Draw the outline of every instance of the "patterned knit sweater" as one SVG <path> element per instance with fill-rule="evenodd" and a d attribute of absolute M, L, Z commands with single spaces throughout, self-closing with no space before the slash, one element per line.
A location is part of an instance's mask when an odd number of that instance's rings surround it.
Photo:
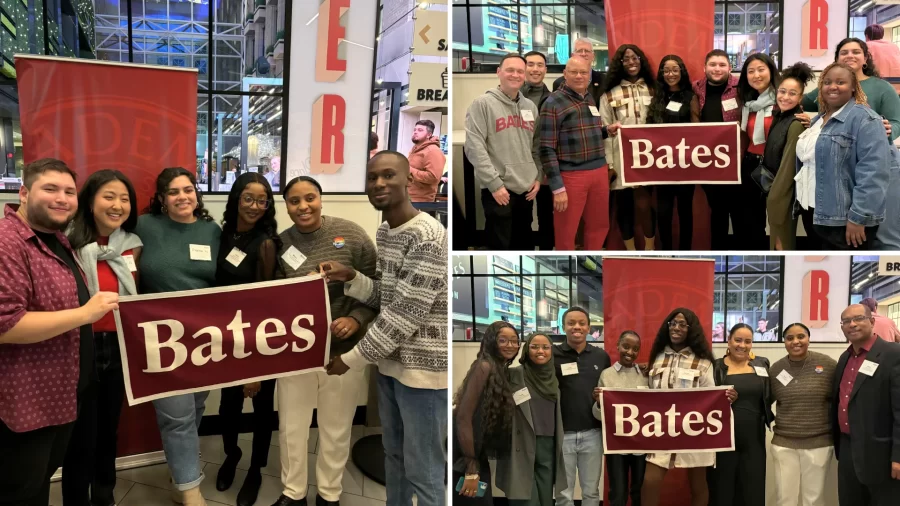
<path fill-rule="evenodd" d="M 776 362 L 769 369 L 773 394 L 777 402 L 774 432 L 772 444 L 786 448 L 797 449 L 813 449 L 827 447 L 833 445 L 829 412 L 832 399 L 833 380 L 837 364 L 832 358 L 820 353 L 809 351 L 807 361 L 793 364 L 787 356 Z M 785 370 L 793 379 L 785 386 L 776 378 Z"/>
<path fill-rule="evenodd" d="M 440 223 L 425 213 L 420 213 L 405 224 L 392 229 L 384 222 L 378 230 L 376 240 L 378 251 L 377 271 L 381 280 L 374 280 L 360 273 L 345 286 L 345 293 L 381 311 L 360 343 L 341 359 L 352 369 L 361 369 L 368 363 L 377 363 L 380 373 L 394 378 L 408 387 L 426 389 L 447 389 L 447 345 L 448 309 L 447 290 L 448 257 L 446 231 Z"/>

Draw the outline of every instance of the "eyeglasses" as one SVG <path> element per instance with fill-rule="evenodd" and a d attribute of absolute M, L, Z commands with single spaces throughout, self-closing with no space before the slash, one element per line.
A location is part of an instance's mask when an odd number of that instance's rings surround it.
<path fill-rule="evenodd" d="M 589 71 L 585 71 L 565 70 L 571 75 L 577 77 L 581 76 L 582 77 L 587 77 L 590 73 Z"/>
<path fill-rule="evenodd" d="M 253 203 L 256 203 L 259 209 L 266 210 L 269 206 L 271 202 L 267 199 L 255 199 L 249 195 L 243 195 L 241 198 L 241 202 L 244 207 L 252 207 Z"/>
<path fill-rule="evenodd" d="M 515 347 L 519 347 L 519 341 L 517 340 L 509 340 L 505 338 L 502 338 L 498 339 L 498 345 L 502 347 L 505 346 L 509 345 Z"/>
<path fill-rule="evenodd" d="M 781 88 L 781 89 L 776 90 L 779 95 L 786 95 L 790 97 L 795 98 L 801 95 L 800 93 L 794 90 L 789 90 Z"/>
<path fill-rule="evenodd" d="M 530 351 L 531 350 L 536 351 L 542 350 L 547 351 L 551 350 L 551 345 L 543 345 L 533 344 L 529 346 Z"/>
<path fill-rule="evenodd" d="M 633 57 L 623 57 L 621 60 L 622 63 L 637 63 L 641 61 L 641 59 L 638 55 Z"/>
<path fill-rule="evenodd" d="M 687 329 L 691 326 L 685 322 L 673 320 L 668 322 L 668 327 L 671 328 Z"/>
<path fill-rule="evenodd" d="M 589 49 L 578 49 L 574 51 L 577 54 L 589 54 L 593 53 L 593 50 Z"/>
<path fill-rule="evenodd" d="M 672 69 L 664 69 L 663 72 L 664 75 L 677 75 L 681 73 L 680 68 L 674 68 Z"/>
<path fill-rule="evenodd" d="M 852 323 L 860 324 L 870 319 L 864 315 L 859 315 L 854 317 L 850 318 L 841 319 L 841 325 L 844 326 L 850 325 Z"/>

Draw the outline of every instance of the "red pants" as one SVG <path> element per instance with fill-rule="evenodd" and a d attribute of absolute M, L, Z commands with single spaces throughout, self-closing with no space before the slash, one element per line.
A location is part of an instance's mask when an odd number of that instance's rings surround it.
<path fill-rule="evenodd" d="M 581 219 L 584 218 L 584 250 L 602 250 L 609 228 L 609 185 L 608 164 L 596 169 L 561 173 L 568 199 L 567 211 L 554 213 L 555 249 L 561 251 L 571 251 L 575 249 L 575 239 Z"/>

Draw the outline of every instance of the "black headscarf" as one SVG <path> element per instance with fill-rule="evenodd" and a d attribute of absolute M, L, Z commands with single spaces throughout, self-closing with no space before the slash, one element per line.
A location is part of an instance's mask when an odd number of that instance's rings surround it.
<path fill-rule="evenodd" d="M 530 359 L 529 348 L 535 336 L 542 335 L 547 338 L 546 334 L 532 333 L 526 339 L 520 361 L 524 370 L 524 376 L 526 384 L 529 388 L 535 391 L 542 397 L 548 400 L 557 401 L 559 397 L 559 384 L 555 372 L 551 342 L 550 360 L 546 364 L 538 365 Z"/>

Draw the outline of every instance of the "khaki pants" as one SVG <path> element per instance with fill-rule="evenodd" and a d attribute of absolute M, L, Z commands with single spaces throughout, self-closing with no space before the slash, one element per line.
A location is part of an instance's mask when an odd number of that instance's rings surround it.
<path fill-rule="evenodd" d="M 823 448 L 808 450 L 797 450 L 771 445 L 775 466 L 777 500 L 776 506 L 821 506 L 825 504 L 825 487 L 829 469 L 834 455 L 834 448 L 830 446 Z"/>
<path fill-rule="evenodd" d="M 316 409 L 319 435 L 319 450 L 316 463 L 316 478 L 318 494 L 327 501 L 339 501 L 342 490 L 342 478 L 350 450 L 352 423 L 363 378 L 363 372 L 352 370 L 341 376 L 329 376 L 324 372 L 309 373 L 278 379 L 277 384 L 282 477 L 284 495 L 296 500 L 305 499 L 308 488 L 308 442 L 313 410 Z"/>

